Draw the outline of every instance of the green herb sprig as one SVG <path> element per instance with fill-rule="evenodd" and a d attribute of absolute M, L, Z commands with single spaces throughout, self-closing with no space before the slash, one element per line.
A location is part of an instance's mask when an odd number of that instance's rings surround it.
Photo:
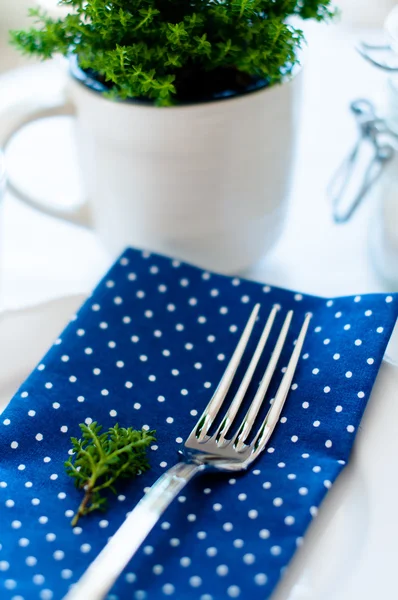
<path fill-rule="evenodd" d="M 297 48 L 302 44 L 303 34 L 290 17 L 326 21 L 336 13 L 330 0 L 67 0 L 60 0 L 59 4 L 70 12 L 61 18 L 52 18 L 41 8 L 32 8 L 30 13 L 35 22 L 33 28 L 11 32 L 11 40 L 23 53 L 47 59 L 58 53 L 65 55 L 76 54 L 81 67 L 108 87 L 110 95 L 122 99 L 136 97 L 154 100 L 157 105 L 167 105 L 182 101 L 197 100 L 200 94 L 221 93 L 228 89 L 242 90 L 255 79 L 276 83 L 297 64 Z"/>
<path fill-rule="evenodd" d="M 76 526 L 80 518 L 96 510 L 105 510 L 107 506 L 107 499 L 106 492 L 110 490 L 117 494 L 115 486 L 117 480 L 131 478 L 149 469 L 150 467 L 147 455 L 147 449 L 155 439 L 155 431 L 135 430 L 131 428 L 122 428 L 117 424 L 101 434 L 102 428 L 96 421 L 88 425 L 80 424 L 82 439 L 71 438 L 73 454 L 65 464 L 66 472 L 75 480 L 75 484 L 78 489 L 84 490 L 84 497 L 72 521 L 72 526 Z"/>

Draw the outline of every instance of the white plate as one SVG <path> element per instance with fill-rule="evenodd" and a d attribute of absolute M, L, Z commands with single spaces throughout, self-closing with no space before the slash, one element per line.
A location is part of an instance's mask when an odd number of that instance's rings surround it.
<path fill-rule="evenodd" d="M 82 295 L 73 295 L 34 306 L 23 310 L 5 311 L 0 314 L 0 412 L 2 411 L 19 387 L 44 355 L 56 338 L 66 325 L 72 315 L 79 307 L 86 298 Z"/>
<path fill-rule="evenodd" d="M 398 418 L 398 368 L 385 362 L 381 369 L 358 435 L 350 463 L 327 496 L 318 516 L 309 529 L 302 548 L 298 550 L 272 600 L 372 600 L 376 597 L 387 600 L 396 596 L 396 573 L 398 553 L 398 526 L 397 509 L 398 483 L 396 459 L 398 455 L 398 438 L 396 434 Z M 79 295 L 52 301 L 26 310 L 4 313 L 0 319 L 0 411 L 4 408 L 11 397 L 38 362 L 85 298 Z"/>

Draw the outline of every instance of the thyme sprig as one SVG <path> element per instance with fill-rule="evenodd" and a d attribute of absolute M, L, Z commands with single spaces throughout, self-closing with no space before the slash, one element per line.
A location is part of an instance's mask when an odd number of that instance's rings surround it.
<path fill-rule="evenodd" d="M 303 32 L 293 24 L 292 18 L 327 21 L 336 13 L 330 0 L 86 0 L 60 0 L 59 5 L 67 9 L 68 13 L 55 19 L 39 8 L 32 8 L 30 13 L 34 23 L 31 28 L 11 32 L 11 40 L 23 53 L 47 59 L 57 53 L 65 55 L 76 54 L 81 67 L 103 83 L 114 98 L 141 98 L 153 100 L 157 105 L 168 105 L 196 98 L 201 94 L 221 93 L 232 88 L 238 90 L 258 79 L 273 83 L 280 81 L 298 61 L 297 50 L 303 42 Z"/>
<path fill-rule="evenodd" d="M 155 431 L 135 430 L 131 427 L 123 428 L 117 424 L 101 434 L 102 428 L 96 421 L 88 425 L 80 424 L 82 435 L 81 439 L 71 438 L 73 455 L 65 463 L 66 472 L 74 479 L 76 487 L 84 491 L 84 497 L 72 521 L 72 526 L 76 526 L 80 518 L 96 510 L 106 510 L 108 500 L 106 492 L 109 490 L 116 494 L 117 493 L 115 485 L 120 479 L 132 478 L 150 468 L 146 450 L 155 439 Z"/>

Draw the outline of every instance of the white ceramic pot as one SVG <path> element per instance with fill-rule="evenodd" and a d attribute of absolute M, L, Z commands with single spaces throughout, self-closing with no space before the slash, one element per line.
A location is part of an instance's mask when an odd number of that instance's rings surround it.
<path fill-rule="evenodd" d="M 37 117 L 71 111 L 76 114 L 79 162 L 88 200 L 88 209 L 72 216 L 68 213 L 57 215 L 79 222 L 89 222 L 114 257 L 128 244 L 168 254 L 193 262 L 202 267 L 229 273 L 243 271 L 262 257 L 277 239 L 282 229 L 292 169 L 292 159 L 295 142 L 300 76 L 296 74 L 284 83 L 230 98 L 175 107 L 157 107 L 130 102 L 111 102 L 89 86 L 90 82 L 77 80 L 82 74 L 75 70 L 75 75 L 69 77 L 68 94 L 69 105 L 42 110 L 34 98 L 9 121 L 9 127 L 1 130 L 0 143 L 5 143 L 19 124 Z M 33 199 L 24 198 L 42 210 L 48 210 Z"/>

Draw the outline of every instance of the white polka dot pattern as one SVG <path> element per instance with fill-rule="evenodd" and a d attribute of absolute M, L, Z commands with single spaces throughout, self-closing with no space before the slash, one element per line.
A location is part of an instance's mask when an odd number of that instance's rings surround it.
<path fill-rule="evenodd" d="M 278 325 L 289 308 L 297 312 L 278 371 L 280 378 L 307 310 L 315 315 L 287 404 L 269 448 L 247 474 L 211 476 L 193 481 L 166 513 L 113 588 L 108 600 L 182 598 L 197 600 L 225 600 L 229 598 L 269 598 L 283 568 L 287 565 L 322 499 L 345 464 L 397 314 L 397 295 L 376 295 L 322 299 L 238 279 L 215 275 L 167 258 L 129 250 L 117 262 L 16 395 L 0 420 L 0 508 L 1 512 L 0 593 L 2 600 L 47 600 L 61 598 L 82 573 L 155 479 L 176 461 L 178 450 L 216 387 L 254 303 L 262 303 L 261 318 L 264 322 L 272 305 L 279 304 Z M 81 496 L 64 472 L 63 464 L 70 449 L 70 436 L 79 434 L 78 423 L 95 420 L 107 427 L 114 424 L 157 429 L 157 442 L 150 447 L 152 470 L 120 488 L 118 495 L 111 497 L 107 515 L 93 513 L 72 529 L 69 523 Z M 262 365 L 269 357 L 276 336 L 273 332 Z M 270 399 L 277 386 L 271 383 Z"/>

